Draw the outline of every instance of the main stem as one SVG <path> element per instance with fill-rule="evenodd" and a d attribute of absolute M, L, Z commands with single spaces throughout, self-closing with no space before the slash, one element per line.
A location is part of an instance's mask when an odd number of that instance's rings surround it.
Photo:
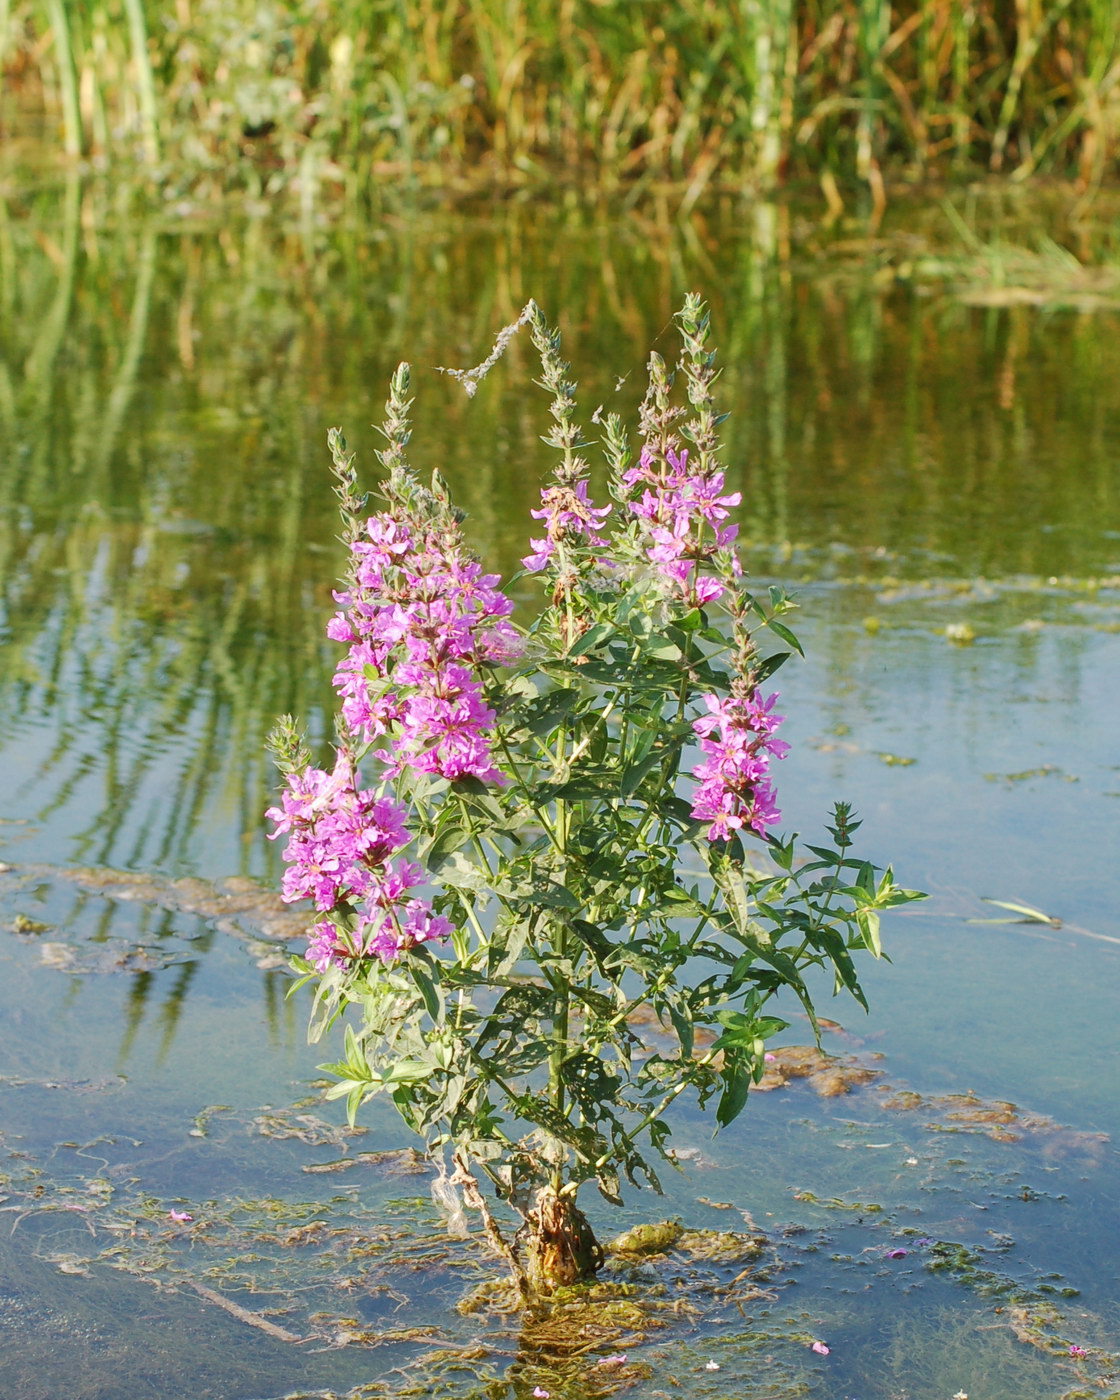
<path fill-rule="evenodd" d="M 570 1016 L 570 993 L 566 977 L 553 975 L 552 982 L 555 1001 L 552 1043 L 549 1065 L 549 1094 L 552 1106 L 559 1117 L 565 1114 L 565 1096 L 563 1078 L 563 1066 L 567 1054 Z M 570 810 L 566 801 L 558 798 L 556 806 L 556 833 L 561 865 L 559 875 L 562 884 L 566 877 L 568 843 L 570 830 Z M 552 931 L 552 952 L 561 964 L 567 957 L 566 925 L 562 917 L 555 917 Z M 566 1150 L 561 1142 L 556 1141 L 552 1175 L 552 1191 L 559 1196 L 564 1184 L 563 1169 Z M 556 764 L 559 770 L 565 761 L 566 737 L 562 729 L 557 740 Z"/>

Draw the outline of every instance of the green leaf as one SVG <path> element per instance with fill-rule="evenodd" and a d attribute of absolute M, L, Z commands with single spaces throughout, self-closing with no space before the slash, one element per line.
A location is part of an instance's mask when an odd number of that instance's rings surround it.
<path fill-rule="evenodd" d="M 422 846 L 419 853 L 420 862 L 433 870 L 438 870 L 444 859 L 470 842 L 472 838 L 469 830 L 454 824 L 445 824 L 426 845 Z"/>
<path fill-rule="evenodd" d="M 414 949 L 409 956 L 407 962 L 408 970 L 424 1002 L 426 1011 L 433 1021 L 439 1022 L 442 1018 L 443 1004 L 432 976 L 421 960 L 422 954 Z"/>
<path fill-rule="evenodd" d="M 739 1063 L 737 1059 L 729 1057 L 719 1074 L 725 1086 L 716 1107 L 716 1119 L 720 1127 L 726 1127 L 737 1118 L 746 1105 L 753 1079 L 749 1067 Z"/>
<path fill-rule="evenodd" d="M 789 658 L 792 653 L 786 652 L 776 652 L 765 658 L 755 666 L 755 674 L 760 682 L 764 681 L 776 672 Z"/>
<path fill-rule="evenodd" d="M 674 641 L 657 641 L 652 645 L 648 645 L 643 648 L 643 655 L 652 658 L 669 662 L 678 662 L 681 658 L 681 648 Z"/>
<path fill-rule="evenodd" d="M 680 1051 L 682 1059 L 690 1059 L 693 1053 L 694 1043 L 694 1026 L 691 1015 L 687 1013 L 673 1001 L 666 1002 L 666 1008 L 680 1044 Z"/>
<path fill-rule="evenodd" d="M 625 800 L 631 797 L 638 789 L 647 776 L 664 761 L 667 752 L 655 749 L 644 758 L 631 764 L 624 769 L 619 787 L 619 794 Z"/>
<path fill-rule="evenodd" d="M 349 1126 L 353 1128 L 355 1125 L 357 1113 L 367 1095 L 366 1086 L 358 1084 L 351 1091 L 347 1097 L 346 1109 Z"/>
<path fill-rule="evenodd" d="M 687 633 L 698 631 L 707 626 L 707 619 L 705 613 L 700 608 L 694 608 L 688 613 L 681 617 L 674 619 L 673 626 Z"/>
<path fill-rule="evenodd" d="M 804 651 L 795 634 L 785 625 L 770 618 L 768 622 L 769 630 L 793 648 L 799 654 L 804 658 Z"/>
<path fill-rule="evenodd" d="M 430 1079 L 432 1075 L 432 1066 L 420 1060 L 402 1060 L 393 1065 L 385 1077 L 385 1084 L 396 1084 L 416 1082 Z"/>
<path fill-rule="evenodd" d="M 572 919 L 568 926 L 572 932 L 589 949 L 601 972 L 605 975 L 604 964 L 614 950 L 614 946 L 598 925 L 582 919 Z"/>
<path fill-rule="evenodd" d="M 360 1070 L 363 1074 L 368 1076 L 368 1065 L 360 1043 L 351 1025 L 347 1024 L 344 1030 L 344 1056 L 349 1067 L 353 1070 Z"/>
<path fill-rule="evenodd" d="M 879 915 L 872 910 L 859 909 L 855 914 L 864 944 L 876 958 L 882 957 L 882 950 L 879 930 L 880 924 Z"/>
<path fill-rule="evenodd" d="M 569 658 L 582 656 L 591 651 L 606 639 L 617 634 L 617 629 L 612 622 L 601 622 L 588 629 L 565 654 Z"/>
<path fill-rule="evenodd" d="M 477 894 L 490 890 L 495 886 L 492 878 L 477 865 L 467 860 L 459 851 L 455 851 L 440 862 L 437 872 L 439 884 L 452 889 L 468 891 Z"/>

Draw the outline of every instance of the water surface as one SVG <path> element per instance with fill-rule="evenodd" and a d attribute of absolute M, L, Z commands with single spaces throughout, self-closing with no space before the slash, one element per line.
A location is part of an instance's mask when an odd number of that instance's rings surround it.
<path fill-rule="evenodd" d="M 723 208 L 683 226 L 648 215 L 501 206 L 372 226 L 291 227 L 264 212 L 215 225 L 189 209 L 129 222 L 77 183 L 6 201 L 0 213 L 0 723 L 3 1005 L 0 1303 L 8 1337 L 0 1363 L 6 1393 L 48 1397 L 276 1397 L 415 1383 L 416 1326 L 454 1350 L 481 1336 L 491 1351 L 438 1383 L 468 1394 L 473 1374 L 493 1374 L 487 1395 L 529 1395 L 539 1380 L 506 1327 L 456 1315 L 453 1304 L 479 1276 L 468 1252 L 439 1243 L 425 1178 L 400 1157 L 337 1175 L 303 1170 L 345 1154 L 407 1147 L 402 1128 L 375 1111 L 362 1138 L 346 1137 L 338 1107 L 318 1103 L 301 1002 L 288 1002 L 276 910 L 222 906 L 278 872 L 260 815 L 272 792 L 261 740 L 276 713 L 295 710 L 325 732 L 332 646 L 321 635 L 340 558 L 326 468 L 325 429 L 340 423 L 369 469 L 387 374 L 401 357 L 415 364 L 415 464 L 439 467 L 468 511 L 472 540 L 506 574 L 514 570 L 547 461 L 528 345 L 518 345 L 470 402 L 435 367 L 475 363 L 531 294 L 561 323 L 587 409 L 634 410 L 646 348 L 671 349 L 669 317 L 688 287 L 709 294 L 723 358 L 729 462 L 756 577 L 797 586 L 808 661 L 780 673 L 791 742 L 779 789 L 788 824 L 810 835 L 838 796 L 856 803 L 866 851 L 934 898 L 887 928 L 891 964 L 865 970 L 872 1015 L 837 1002 L 833 1050 L 882 1057 L 878 1084 L 832 1101 L 803 1084 L 764 1096 L 719 1140 L 686 1110 L 676 1128 L 689 1165 L 662 1201 L 634 1198 L 618 1225 L 672 1213 L 706 1230 L 751 1218 L 776 1241 L 771 1293 L 736 1310 L 726 1277 L 691 1259 L 664 1264 L 666 1285 L 705 1302 L 697 1317 L 631 1346 L 634 1394 L 1052 1398 L 1104 1374 L 1116 1341 L 1120 1034 L 1117 1029 L 1120 596 L 1117 313 L 1042 307 L 969 307 L 946 289 L 883 280 L 879 253 L 818 255 L 783 210 Z M 1019 1104 L 1008 1132 L 951 1119 L 950 1094 Z M 1045 1304 L 1057 1309 L 1045 1345 L 1022 1338 L 1008 1319 Z M 983 897 L 1026 902 L 1055 922 L 1009 923 Z M 272 1320 L 285 1341 L 198 1293 L 197 1284 Z M 927 1096 L 918 1109 L 888 1109 L 883 1085 Z M 79 866 L 136 872 L 132 885 L 74 876 Z M 335 1346 L 344 1317 L 384 1342 Z M 591 1361 L 565 1395 L 604 1393 Z"/>

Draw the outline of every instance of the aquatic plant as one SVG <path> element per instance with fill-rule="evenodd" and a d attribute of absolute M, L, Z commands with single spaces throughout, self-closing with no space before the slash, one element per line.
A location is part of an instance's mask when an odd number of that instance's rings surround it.
<path fill-rule="evenodd" d="M 527 1293 L 592 1276 L 603 1254 L 575 1198 L 585 1182 L 618 1203 L 622 1179 L 659 1188 L 655 1161 L 666 1156 L 669 1108 L 689 1089 L 723 1127 L 737 1118 L 765 1064 L 765 1043 L 788 1024 L 768 1006 L 777 993 L 792 993 L 817 1024 L 806 973 L 821 967 L 863 1004 L 853 954 L 880 954 L 879 913 L 918 897 L 851 852 L 856 822 L 847 803 L 836 804 L 828 843 L 801 849 L 795 835 L 781 837 L 772 766 L 786 754 L 769 679 L 799 645 L 783 619 L 794 605 L 777 586 L 762 599 L 748 589 L 729 517 L 740 496 L 725 489 L 712 388 L 717 374 L 703 302 L 690 295 L 677 319 L 684 346 L 676 373 L 651 353 L 636 456 L 620 418 L 608 415 L 601 427 L 611 502 L 595 505 L 572 381 L 556 334 L 532 302 L 475 371 L 452 371 L 471 394 L 521 325 L 528 324 L 552 401 L 547 441 L 561 456 L 543 493 L 524 570 L 544 583 L 545 605 L 528 627 L 515 624 L 513 600 L 468 551 L 459 514 L 438 474 L 425 486 L 408 465 L 410 370 L 397 368 L 387 407 L 381 508 L 370 515 L 341 433 L 329 435 L 350 563 L 328 634 L 346 648 L 334 675 L 339 697 L 334 763 L 317 768 L 292 718 L 279 721 L 271 742 L 287 781 L 270 818 L 287 841 L 284 898 L 313 900 L 317 918 L 297 970 L 314 988 L 311 1038 L 345 1019 L 344 1055 L 328 1067 L 353 1119 L 367 1099 L 387 1094 L 444 1169 L 438 1188 L 455 1228 L 463 1228 L 459 1188 Z M 490 1209 L 476 1172 L 523 1222 L 512 1242 Z M 672 1047 L 650 1048 L 633 1023 L 651 1009 Z M 764 650 L 755 637 L 764 630 L 779 646 Z"/>

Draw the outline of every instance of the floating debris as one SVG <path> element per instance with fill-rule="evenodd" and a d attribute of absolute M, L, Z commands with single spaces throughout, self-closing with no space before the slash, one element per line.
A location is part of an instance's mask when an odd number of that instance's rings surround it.
<path fill-rule="evenodd" d="M 300 1110 L 304 1106 L 300 1103 L 287 1108 L 275 1109 L 268 1106 L 252 1120 L 251 1129 L 262 1136 L 278 1140 L 293 1139 L 311 1145 L 341 1147 L 350 1139 L 364 1134 L 369 1130 L 363 1126 L 334 1125 L 312 1114 Z"/>
<path fill-rule="evenodd" d="M 794 1079 L 805 1079 L 821 1097 L 830 1098 L 845 1095 L 880 1078 L 883 1070 L 869 1066 L 850 1056 L 834 1056 L 814 1046 L 784 1046 L 767 1053 L 763 1076 L 754 1087 L 755 1091 L 768 1092 L 785 1087 Z"/>
<path fill-rule="evenodd" d="M 658 1223 L 638 1225 L 618 1236 L 606 1246 L 610 1254 L 630 1255 L 645 1255 L 662 1254 L 676 1246 L 686 1231 L 678 1219 Z"/>
<path fill-rule="evenodd" d="M 304 1173 L 313 1174 L 337 1173 L 357 1168 L 372 1168 L 383 1175 L 394 1176 L 427 1175 L 435 1169 L 431 1160 L 416 1149 L 411 1147 L 405 1149 L 364 1152 L 322 1163 L 305 1164 L 301 1169 Z"/>
<path fill-rule="evenodd" d="M 283 902 L 278 892 L 244 876 L 231 876 L 214 882 L 193 877 L 171 878 L 149 873 L 142 874 L 105 867 L 69 867 L 44 864 L 8 865 L 5 872 L 35 879 L 47 879 L 71 884 L 87 892 L 120 901 L 149 903 L 171 911 L 197 915 L 236 937 L 286 944 L 305 935 L 311 920 L 306 912 L 294 910 Z"/>
<path fill-rule="evenodd" d="M 17 913 L 13 920 L 3 927 L 8 931 L 19 936 L 38 935 L 51 931 L 55 926 L 32 918 L 22 913 Z"/>

